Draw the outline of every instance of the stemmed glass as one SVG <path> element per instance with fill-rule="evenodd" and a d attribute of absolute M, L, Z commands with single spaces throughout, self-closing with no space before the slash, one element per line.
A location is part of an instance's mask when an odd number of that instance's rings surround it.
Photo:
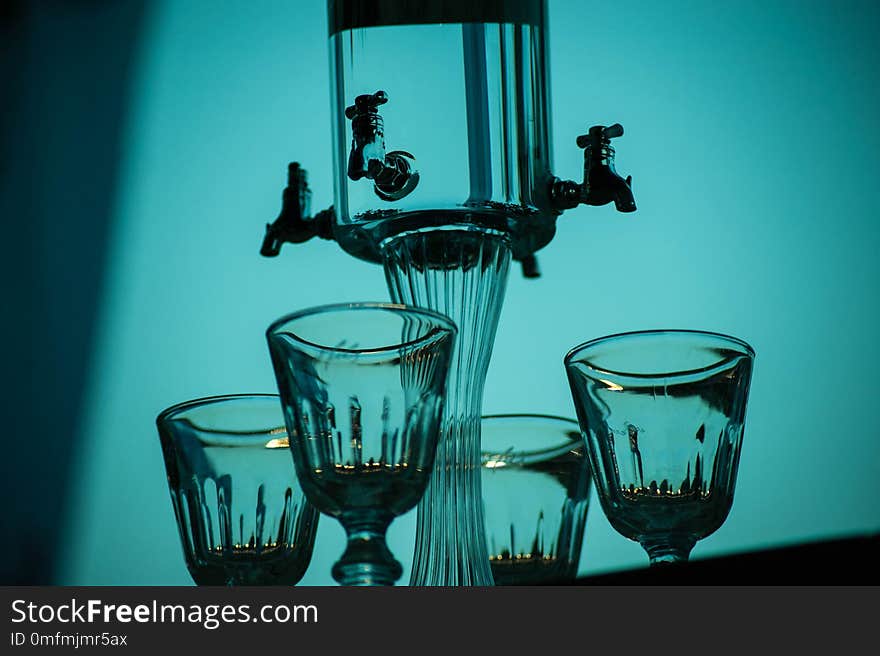
<path fill-rule="evenodd" d="M 580 558 L 592 484 L 585 444 L 576 421 L 556 416 L 528 414 L 485 415 L 482 419 L 482 495 L 492 574 L 496 585 L 517 585 L 559 583 L 575 579 Z"/>
<path fill-rule="evenodd" d="M 403 573 L 387 546 L 384 535 L 391 521 L 416 505 L 425 492 L 434 462 L 450 359 L 457 330 L 450 319 L 431 311 L 393 304 L 361 303 L 310 308 L 281 318 L 267 329 L 267 338 L 284 409 L 298 477 L 308 499 L 321 511 L 338 519 L 347 533 L 347 550 L 331 569 L 334 579 L 342 585 L 392 585 Z"/>
<path fill-rule="evenodd" d="M 171 496 L 187 567 L 194 581 L 200 585 L 293 585 L 300 581 L 311 559 L 319 514 L 306 500 L 298 483 L 288 447 L 288 437 L 278 395 L 231 395 L 199 399 L 177 404 L 160 413 L 157 422 Z"/>
<path fill-rule="evenodd" d="M 731 508 L 738 467 L 754 353 L 748 343 L 734 337 L 708 332 L 680 330 L 655 330 L 614 335 L 593 340 L 574 348 L 565 357 L 565 365 L 581 428 L 586 439 L 601 505 L 612 526 L 625 537 L 638 541 L 647 552 L 652 565 L 687 560 L 696 541 L 710 535 L 723 524 Z"/>

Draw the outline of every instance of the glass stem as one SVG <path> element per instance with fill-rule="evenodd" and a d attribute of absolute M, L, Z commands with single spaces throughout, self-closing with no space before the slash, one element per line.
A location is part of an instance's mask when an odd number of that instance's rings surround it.
<path fill-rule="evenodd" d="M 673 536 L 656 536 L 641 538 L 640 543 L 649 555 L 651 567 L 682 562 L 686 562 L 689 558 L 689 554 L 695 545 L 696 541 L 693 537 L 677 535 Z"/>
<path fill-rule="evenodd" d="M 448 379 L 441 436 L 431 482 L 418 510 L 415 554 L 410 584 L 416 586 L 488 586 L 493 584 L 486 543 L 480 480 L 480 423 L 483 389 L 506 285 L 510 256 L 507 238 L 501 233 L 462 227 L 406 234 L 389 241 L 383 248 L 386 277 L 393 301 L 435 310 L 449 316 L 458 326 L 459 332 Z"/>
<path fill-rule="evenodd" d="M 402 566 L 393 556 L 387 545 L 385 535 L 392 518 L 390 514 L 378 515 L 371 512 L 342 515 L 340 520 L 346 532 L 348 542 L 344 554 L 334 565 L 332 569 L 333 578 L 342 586 L 384 586 L 393 585 L 402 576 Z"/>

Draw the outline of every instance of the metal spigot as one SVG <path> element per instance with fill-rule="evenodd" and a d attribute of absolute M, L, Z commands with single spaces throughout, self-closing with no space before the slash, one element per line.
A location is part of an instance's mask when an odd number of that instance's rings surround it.
<path fill-rule="evenodd" d="M 288 165 L 288 183 L 283 192 L 281 212 L 274 222 L 266 225 L 266 231 L 260 252 L 262 256 L 273 257 L 279 255 L 282 243 L 302 243 L 316 236 L 326 239 L 333 239 L 332 227 L 334 219 L 334 210 L 332 206 L 310 217 L 311 192 L 307 182 L 307 172 L 298 163 L 294 162 Z"/>
<path fill-rule="evenodd" d="M 582 183 L 556 178 L 551 182 L 551 198 L 554 204 L 560 211 L 573 208 L 581 203 L 596 206 L 604 205 L 613 201 L 619 212 L 632 212 L 637 209 L 631 189 L 632 175 L 624 179 L 616 172 L 614 164 L 615 151 L 610 142 L 612 138 L 623 136 L 624 130 L 621 124 L 617 123 L 610 126 L 592 126 L 587 134 L 578 136 L 576 142 L 579 147 L 584 149 L 584 177 Z"/>
<path fill-rule="evenodd" d="M 352 148 L 349 156 L 347 174 L 350 179 L 355 181 L 365 178 L 373 180 L 375 193 L 382 199 L 388 201 L 396 201 L 408 195 L 418 184 L 419 175 L 414 166 L 415 156 L 405 151 L 385 152 L 384 131 L 384 122 L 378 111 L 379 106 L 388 102 L 388 95 L 380 89 L 374 94 L 368 94 L 357 96 L 354 104 L 346 108 L 345 116 L 352 121 Z"/>

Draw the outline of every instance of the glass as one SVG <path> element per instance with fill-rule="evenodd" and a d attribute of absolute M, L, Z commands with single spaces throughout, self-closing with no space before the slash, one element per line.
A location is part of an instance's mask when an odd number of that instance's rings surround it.
<path fill-rule="evenodd" d="M 294 585 L 302 579 L 311 558 L 319 514 L 305 499 L 296 478 L 279 398 L 275 395 L 229 395 L 187 401 L 164 410 L 156 419 L 165 462 L 170 493 L 188 570 L 197 585 Z"/>
<path fill-rule="evenodd" d="M 440 311 L 456 322 L 459 332 L 450 368 L 440 442 L 432 482 L 419 506 L 414 560 L 410 583 L 416 586 L 491 586 L 493 581 L 488 559 L 480 484 L 480 419 L 484 386 L 509 270 L 510 252 L 506 236 L 500 233 L 448 228 L 402 235 L 391 240 L 384 246 L 385 272 L 392 298 L 396 301 Z"/>
<path fill-rule="evenodd" d="M 349 538 L 345 552 L 332 568 L 332 575 L 341 585 L 391 585 L 402 575 L 402 568 L 388 549 L 384 536 L 391 521 L 415 506 L 424 493 L 434 464 L 448 370 L 457 328 L 448 318 L 433 312 L 397 305 L 379 303 L 323 306 L 284 316 L 267 329 L 267 339 L 285 412 L 297 474 L 307 497 L 319 510 L 340 520 Z"/>
<path fill-rule="evenodd" d="M 591 464 L 602 507 L 612 526 L 621 534 L 640 543 L 648 554 L 652 565 L 686 560 L 696 542 L 717 530 L 726 519 L 732 504 L 740 454 L 754 354 L 752 347 L 737 338 L 700 331 L 660 330 L 615 335 L 590 341 L 573 349 L 565 356 L 565 365 L 580 424 L 587 441 Z"/>
<path fill-rule="evenodd" d="M 521 0 L 514 8 L 503 2 L 487 9 L 476 3 L 442 3 L 437 8 L 418 3 L 397 3 L 380 8 L 378 15 L 354 17 L 351 12 L 369 14 L 375 2 L 334 2 L 345 16 L 330 11 L 331 100 L 335 173 L 335 238 L 347 252 L 367 260 L 380 261 L 380 246 L 385 239 L 407 231 L 454 224 L 510 231 L 514 242 L 531 253 L 552 240 L 559 211 L 550 202 L 552 151 L 549 118 L 544 3 L 539 0 Z M 418 183 L 402 197 L 389 198 L 378 193 L 366 162 L 371 159 L 388 162 L 393 153 L 411 155 L 409 163 L 418 174 Z M 363 141 L 355 136 L 362 134 L 359 121 L 351 117 L 356 98 L 379 91 L 387 94 L 370 118 L 379 135 Z M 361 163 L 362 174 L 351 172 L 352 155 Z"/>
<path fill-rule="evenodd" d="M 592 483 L 585 445 L 577 421 L 544 415 L 509 414 L 484 416 L 482 420 L 482 491 L 491 568 L 495 585 L 523 585 L 570 581 L 577 576 Z"/>

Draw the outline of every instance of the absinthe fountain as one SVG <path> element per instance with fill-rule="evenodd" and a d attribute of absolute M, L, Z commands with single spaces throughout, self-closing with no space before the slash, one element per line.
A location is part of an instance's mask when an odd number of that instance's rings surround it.
<path fill-rule="evenodd" d="M 267 229 L 261 254 L 276 256 L 284 242 L 299 243 L 315 236 L 335 240 L 348 254 L 383 265 L 392 301 L 441 311 L 455 322 L 460 330 L 447 385 L 442 436 L 429 489 L 419 507 L 411 585 L 492 585 L 480 490 L 480 421 L 483 390 L 511 260 L 520 261 L 524 276 L 538 277 L 535 252 L 551 241 L 560 212 L 582 204 L 598 205 L 614 202 L 621 212 L 635 209 L 629 181 L 616 174 L 610 138 L 623 135 L 622 126 L 595 126 L 576 140 L 584 152 L 583 181 L 561 179 L 552 175 L 546 70 L 546 8 L 544 0 L 481 4 L 455 1 L 414 3 L 400 1 L 330 0 L 328 10 L 335 179 L 334 206 L 311 215 L 305 171 L 291 163 L 282 213 Z"/>

